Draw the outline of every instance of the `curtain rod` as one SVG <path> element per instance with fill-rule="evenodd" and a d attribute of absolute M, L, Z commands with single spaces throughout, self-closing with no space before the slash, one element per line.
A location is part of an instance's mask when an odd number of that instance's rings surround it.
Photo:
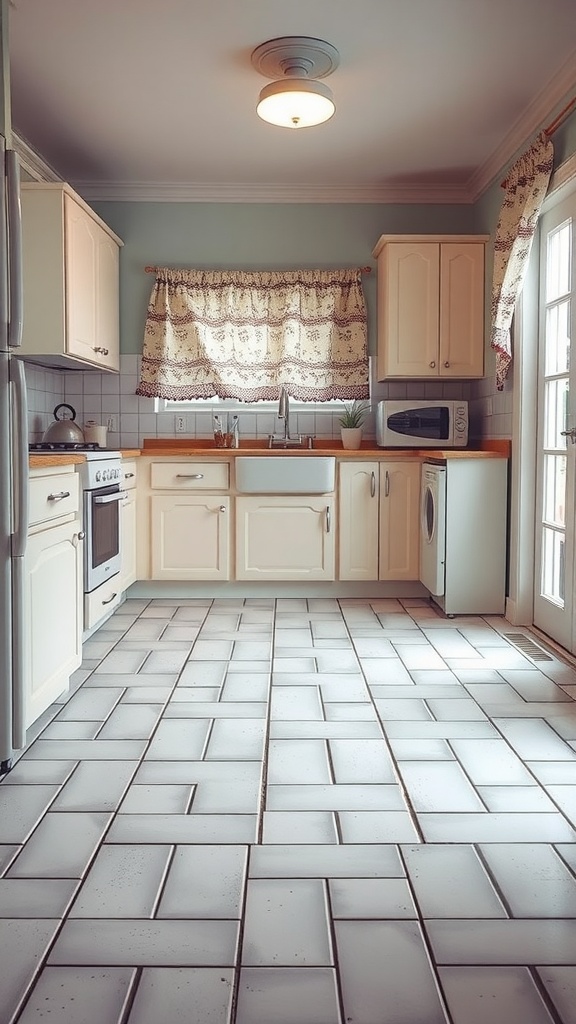
<path fill-rule="evenodd" d="M 161 268 L 151 265 L 146 265 L 144 269 L 146 274 L 155 274 L 158 270 L 166 268 Z M 362 273 L 367 274 L 371 273 L 372 268 L 369 266 L 364 266 L 359 268 Z"/>
<path fill-rule="evenodd" d="M 576 96 L 574 96 L 559 113 L 549 126 L 543 130 L 545 135 L 549 137 L 557 130 L 571 112 L 576 105 Z M 505 189 L 507 182 L 507 178 L 501 182 L 501 187 Z"/>

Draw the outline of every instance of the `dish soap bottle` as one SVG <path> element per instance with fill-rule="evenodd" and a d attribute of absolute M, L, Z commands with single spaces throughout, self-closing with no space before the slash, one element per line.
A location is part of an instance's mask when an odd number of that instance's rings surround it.
<path fill-rule="evenodd" d="M 238 415 L 234 415 L 232 420 L 231 439 L 231 447 L 236 449 L 239 448 L 239 419 Z"/>

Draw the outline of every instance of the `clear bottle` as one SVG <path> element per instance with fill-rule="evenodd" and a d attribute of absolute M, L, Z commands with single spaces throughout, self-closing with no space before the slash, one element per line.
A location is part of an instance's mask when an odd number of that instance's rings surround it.
<path fill-rule="evenodd" d="M 238 415 L 234 415 L 232 420 L 231 437 L 231 448 L 239 448 L 239 419 Z"/>

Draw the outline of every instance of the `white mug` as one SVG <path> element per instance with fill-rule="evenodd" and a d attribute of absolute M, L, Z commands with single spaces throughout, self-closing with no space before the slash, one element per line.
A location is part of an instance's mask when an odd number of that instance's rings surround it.
<path fill-rule="evenodd" d="M 84 431 L 84 436 L 86 443 L 96 443 L 99 447 L 104 448 L 106 447 L 107 432 L 107 427 L 96 423 L 92 421 L 85 422 Z"/>

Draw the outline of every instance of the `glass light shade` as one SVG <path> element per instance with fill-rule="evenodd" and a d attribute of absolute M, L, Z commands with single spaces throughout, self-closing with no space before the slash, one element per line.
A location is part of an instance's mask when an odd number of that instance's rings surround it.
<path fill-rule="evenodd" d="M 262 119 L 278 126 L 290 128 L 301 128 L 320 124 L 331 118 L 335 111 L 331 90 L 321 82 L 297 78 L 291 78 L 272 82 L 263 88 L 260 94 L 257 112 Z"/>

